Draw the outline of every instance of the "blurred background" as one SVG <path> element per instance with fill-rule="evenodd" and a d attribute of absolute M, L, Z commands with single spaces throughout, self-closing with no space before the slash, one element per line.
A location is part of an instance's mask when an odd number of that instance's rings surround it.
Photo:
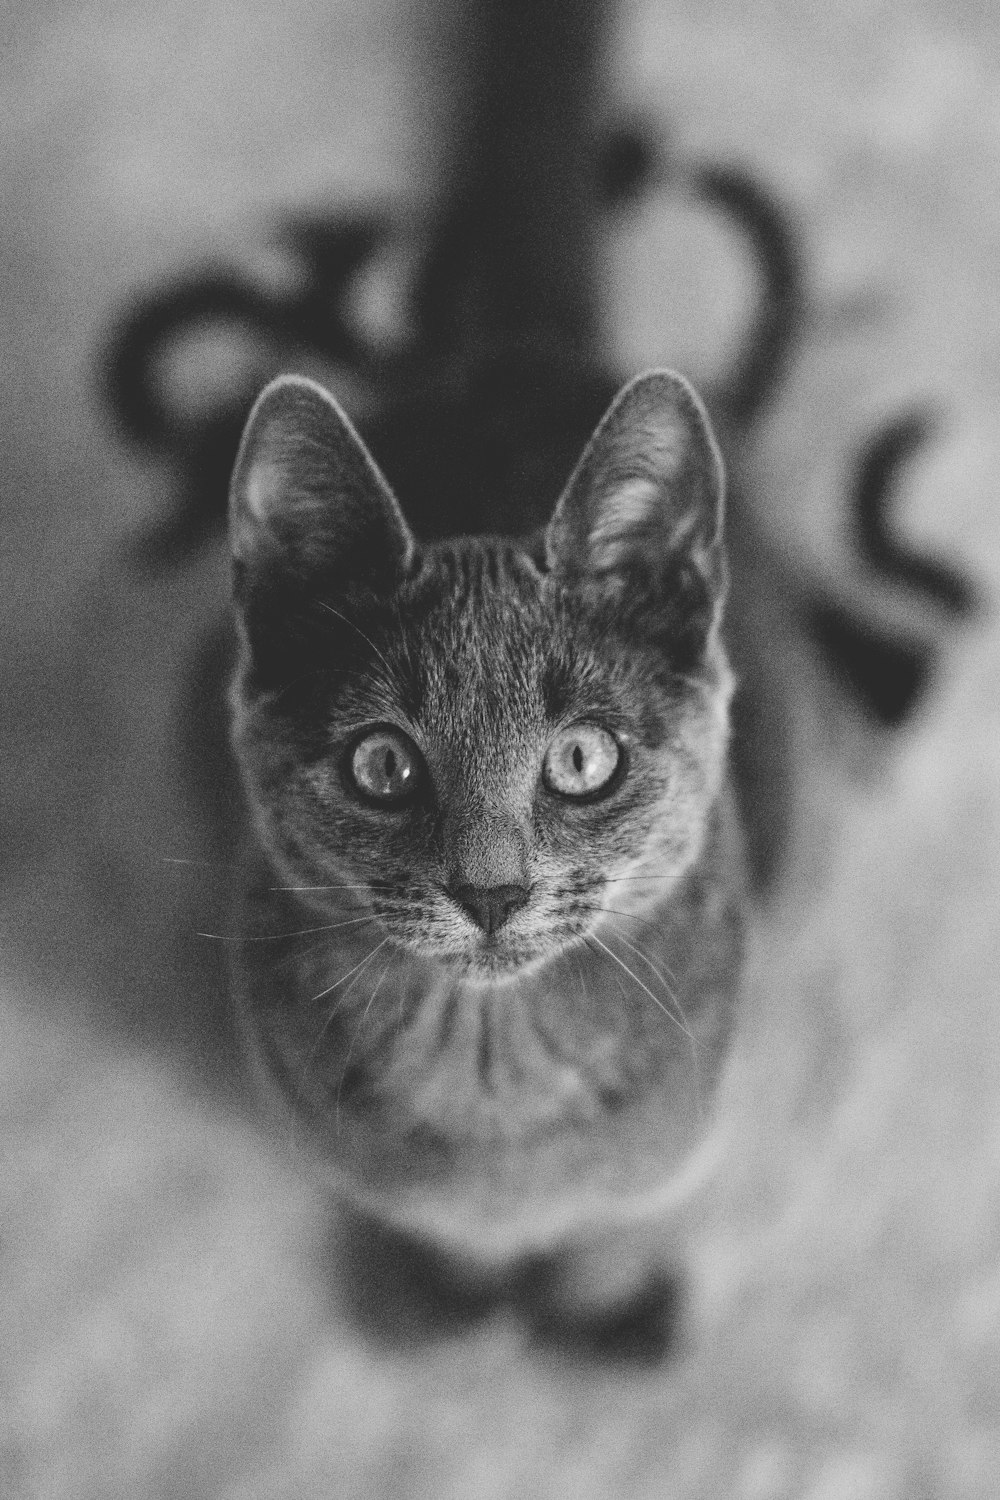
<path fill-rule="evenodd" d="M 870 443 L 902 414 L 928 413 L 928 435 L 894 478 L 894 524 L 906 543 L 974 580 L 979 611 L 920 616 L 928 675 L 893 729 L 864 723 L 800 791 L 804 808 L 822 810 L 753 938 L 747 1008 L 727 1099 L 732 1142 L 716 1187 L 685 1227 L 689 1298 L 679 1350 L 661 1369 L 578 1368 L 532 1347 L 502 1318 L 431 1340 L 379 1346 L 341 1306 L 329 1275 L 330 1209 L 246 1118 L 231 1080 L 223 958 L 197 933 L 226 931 L 228 846 L 205 815 L 190 764 L 218 720 L 191 682 L 228 590 L 223 552 L 213 542 L 165 564 L 164 522 L 198 483 L 197 421 L 280 363 L 282 348 L 207 321 L 157 352 L 152 386 L 172 422 L 170 442 L 142 444 L 127 416 L 140 377 L 120 356 L 123 331 L 158 299 L 218 273 L 286 303 L 302 290 L 304 224 L 389 223 L 352 292 L 354 321 L 386 359 L 407 339 L 403 291 L 452 183 L 476 79 L 475 8 L 447 0 L 218 0 L 45 1 L 0 14 L 0 361 L 2 900 L 0 1222 L 0 1490 L 20 1496 L 747 1496 L 747 1500 L 994 1495 L 999 1467 L 1000 1040 L 995 1005 L 1000 939 L 1000 638 L 992 606 L 999 580 L 1000 18 L 981 4 L 840 0 L 821 9 L 782 0 L 748 9 L 732 0 L 621 0 L 601 46 L 599 131 L 635 122 L 657 163 L 642 194 L 622 193 L 596 227 L 601 355 L 616 372 L 667 362 L 709 387 L 721 382 L 743 339 L 758 272 L 733 226 L 685 189 L 692 163 L 739 167 L 782 205 L 804 268 L 802 330 L 779 385 L 742 445 L 745 480 L 763 524 L 785 553 L 833 584 L 853 574 L 850 498 Z M 349 358 L 296 349 L 295 364 L 332 381 L 361 421 L 373 396 Z"/>

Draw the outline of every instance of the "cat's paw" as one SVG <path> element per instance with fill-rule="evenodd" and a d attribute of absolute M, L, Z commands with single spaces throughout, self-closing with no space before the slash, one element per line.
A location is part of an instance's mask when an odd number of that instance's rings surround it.
<path fill-rule="evenodd" d="M 670 1353 L 677 1336 L 680 1305 L 680 1280 L 676 1268 L 669 1265 L 662 1247 L 645 1234 L 623 1231 L 564 1246 L 557 1254 L 533 1261 L 524 1271 L 521 1304 L 536 1340 L 573 1357 L 646 1364 L 660 1361 Z"/>

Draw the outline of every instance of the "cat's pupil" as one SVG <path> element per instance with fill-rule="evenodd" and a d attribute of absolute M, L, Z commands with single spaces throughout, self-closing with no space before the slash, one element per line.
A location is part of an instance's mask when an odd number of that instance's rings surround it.
<path fill-rule="evenodd" d="M 549 790 L 564 796 L 578 798 L 600 790 L 609 783 L 620 761 L 620 749 L 613 736 L 598 724 L 584 724 L 576 731 L 569 728 L 557 734 L 550 746 L 543 765 L 543 781 Z"/>
<path fill-rule="evenodd" d="M 385 803 L 398 802 L 410 794 L 419 783 L 421 763 L 416 749 L 408 745 L 405 736 L 388 731 L 377 730 L 361 741 L 356 747 L 347 771 L 357 788 L 367 795 Z"/>

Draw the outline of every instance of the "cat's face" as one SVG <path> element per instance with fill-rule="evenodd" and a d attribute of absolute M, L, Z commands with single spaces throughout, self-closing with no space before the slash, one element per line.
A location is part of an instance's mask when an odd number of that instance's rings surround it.
<path fill-rule="evenodd" d="M 731 683 L 716 631 L 724 581 L 719 545 L 720 470 L 703 412 L 677 378 L 660 375 L 630 386 L 597 432 L 552 520 L 543 563 L 510 542 L 483 538 L 420 547 L 413 542 L 382 478 L 329 398 L 305 381 L 278 382 L 261 400 L 248 428 L 234 482 L 234 540 L 245 655 L 234 691 L 235 738 L 258 825 L 283 874 L 329 912 L 359 903 L 372 910 L 393 943 L 493 981 L 549 958 L 597 926 L 604 909 L 648 910 L 696 859 L 722 774 Z"/>

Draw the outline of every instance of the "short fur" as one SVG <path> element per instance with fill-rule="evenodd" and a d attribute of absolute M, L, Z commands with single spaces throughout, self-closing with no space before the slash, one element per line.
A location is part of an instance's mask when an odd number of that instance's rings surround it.
<path fill-rule="evenodd" d="M 373 1214 L 494 1263 L 544 1248 L 585 1226 L 615 1223 L 660 1197 L 706 1131 L 738 995 L 744 872 L 727 768 L 728 713 L 733 684 L 719 629 L 725 593 L 722 464 L 702 405 L 681 377 L 655 371 L 625 388 L 595 433 L 549 523 L 543 565 L 513 540 L 487 537 L 418 545 L 375 465 L 333 399 L 309 381 L 285 377 L 267 388 L 250 417 L 233 477 L 231 526 L 243 652 L 233 689 L 234 741 L 256 830 L 245 861 L 243 920 L 236 979 L 241 1011 L 266 1076 L 342 1192 Z M 604 795 L 576 801 L 551 792 L 541 777 L 546 748 L 560 728 L 592 722 L 616 737 L 622 759 Z M 382 725 L 404 733 L 423 757 L 424 784 L 412 803 L 374 806 L 352 785 L 348 762 L 359 736 Z M 454 892 L 521 890 L 524 902 L 495 933 L 484 932 Z"/>

